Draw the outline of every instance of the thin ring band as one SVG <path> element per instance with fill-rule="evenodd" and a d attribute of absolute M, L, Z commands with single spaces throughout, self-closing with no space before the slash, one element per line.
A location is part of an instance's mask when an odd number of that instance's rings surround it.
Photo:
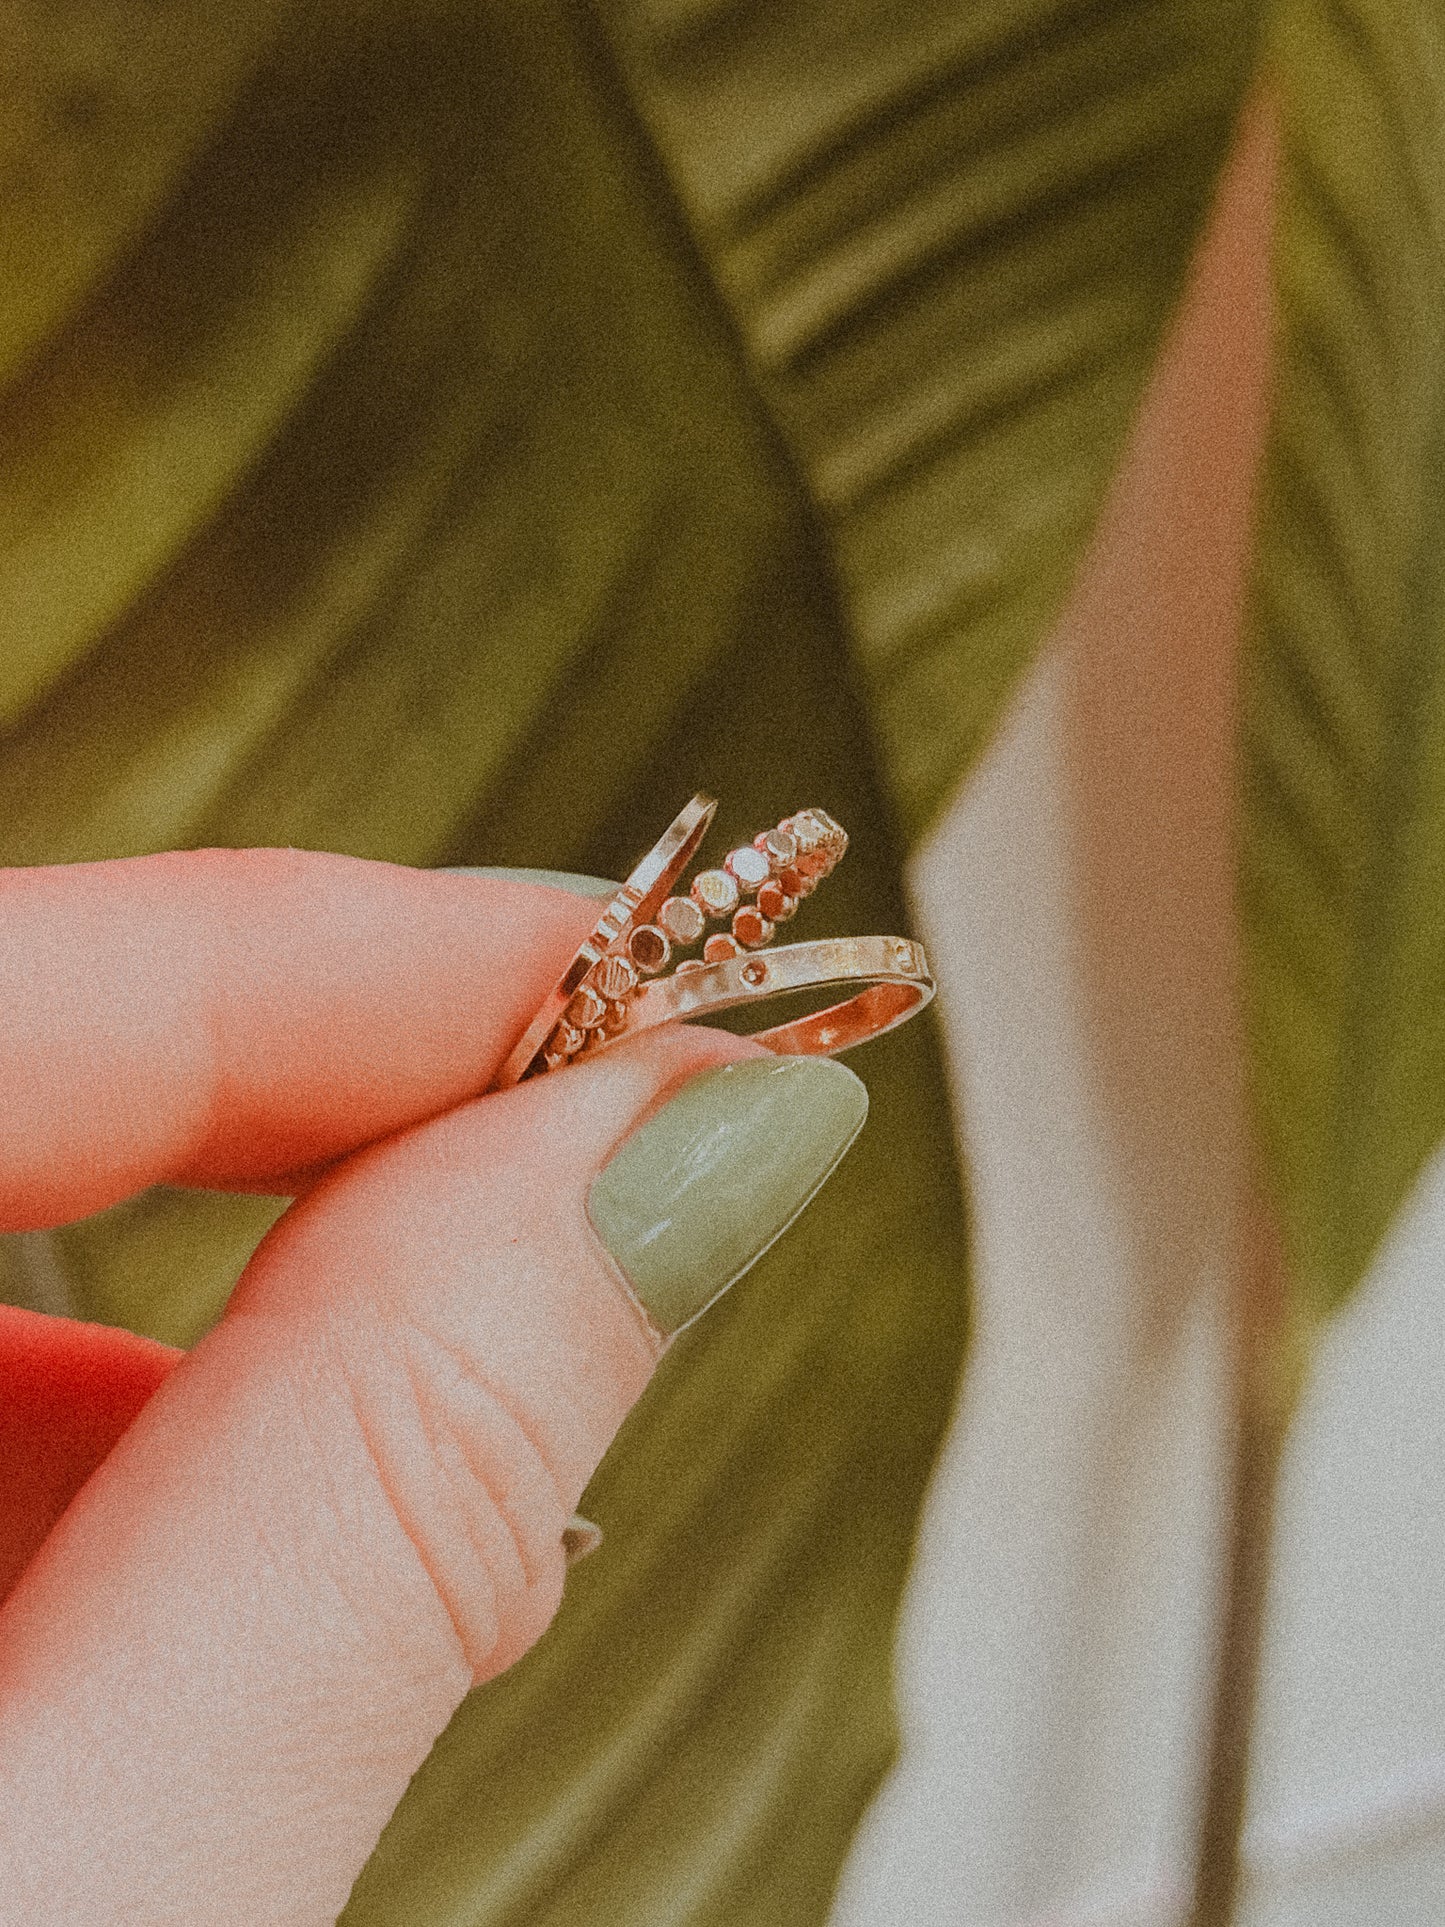
<path fill-rule="evenodd" d="M 567 1004 L 589 973 L 615 944 L 623 942 L 639 923 L 649 922 L 690 862 L 711 823 L 718 806 L 715 798 L 701 793 L 692 798 L 661 837 L 634 868 L 508 1056 L 490 1088 L 495 1091 L 512 1087 L 532 1068 Z"/>
<path fill-rule="evenodd" d="M 640 986 L 629 1002 L 626 1027 L 614 1036 L 598 1037 L 594 1052 L 647 1030 L 670 1023 L 708 1018 L 729 1009 L 798 991 L 864 984 L 865 988 L 837 1005 L 751 1035 L 777 1054 L 835 1054 L 896 1027 L 927 1004 L 936 991 L 921 944 L 891 935 L 805 941 L 697 967 Z"/>

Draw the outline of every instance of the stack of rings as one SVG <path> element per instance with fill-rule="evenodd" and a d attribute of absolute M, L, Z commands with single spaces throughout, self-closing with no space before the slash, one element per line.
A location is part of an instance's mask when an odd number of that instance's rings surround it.
<path fill-rule="evenodd" d="M 761 954 L 803 899 L 831 872 L 847 848 L 848 837 L 832 817 L 818 808 L 800 811 L 731 852 L 720 867 L 700 871 L 685 894 L 674 892 L 715 814 L 715 799 L 697 795 L 632 872 L 508 1056 L 492 1088 L 501 1089 L 594 1053 L 623 1038 L 668 1022 L 702 1019 L 732 1007 L 785 992 L 863 983 L 847 1002 L 756 1034 L 757 1041 L 783 1054 L 833 1054 L 897 1025 L 928 1003 L 934 989 L 921 946 L 897 936 L 837 939 L 787 945 Z M 683 959 L 665 976 L 675 953 L 702 943 L 702 956 Z M 729 928 L 708 933 L 708 924 L 725 921 Z"/>

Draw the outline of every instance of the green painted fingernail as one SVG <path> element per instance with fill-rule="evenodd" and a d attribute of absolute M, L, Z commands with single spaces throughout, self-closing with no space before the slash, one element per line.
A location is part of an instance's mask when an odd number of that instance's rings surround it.
<path fill-rule="evenodd" d="M 848 1068 L 828 1058 L 781 1057 L 743 1060 L 697 1076 L 627 1139 L 594 1181 L 587 1201 L 591 1222 L 655 1325 L 665 1334 L 674 1333 L 697 1316 L 755 1262 L 806 1206 L 840 1161 L 863 1125 L 869 1105 L 865 1086 Z"/>
<path fill-rule="evenodd" d="M 617 894 L 622 885 L 605 879 L 555 870 L 493 866 L 464 866 L 451 868 L 450 873 L 481 876 L 540 885 L 563 890 L 578 896 L 609 900 Z"/>

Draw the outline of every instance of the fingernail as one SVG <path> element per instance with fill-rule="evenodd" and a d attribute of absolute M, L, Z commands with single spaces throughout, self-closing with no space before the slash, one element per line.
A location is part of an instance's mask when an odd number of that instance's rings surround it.
<path fill-rule="evenodd" d="M 589 1556 L 603 1544 L 603 1532 L 600 1526 L 580 1514 L 574 1513 L 563 1532 L 562 1541 L 566 1566 L 570 1568 Z"/>
<path fill-rule="evenodd" d="M 609 900 L 617 894 L 621 887 L 619 883 L 586 875 L 545 869 L 511 868 L 496 866 L 453 866 L 448 873 L 480 876 L 552 887 L 579 896 Z"/>
<path fill-rule="evenodd" d="M 856 1138 L 868 1111 L 867 1089 L 848 1068 L 828 1058 L 783 1057 L 740 1061 L 696 1077 L 627 1139 L 594 1181 L 587 1201 L 590 1220 L 657 1329 L 669 1336 L 698 1316 L 761 1256 L 811 1200 Z"/>

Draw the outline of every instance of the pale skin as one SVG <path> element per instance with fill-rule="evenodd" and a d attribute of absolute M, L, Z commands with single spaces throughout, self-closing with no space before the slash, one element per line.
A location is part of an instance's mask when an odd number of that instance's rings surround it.
<path fill-rule="evenodd" d="M 199 852 L 7 874 L 0 883 L 0 1229 L 50 1228 L 160 1183 L 302 1193 L 254 1257 L 219 1326 L 171 1369 L 62 1514 L 33 1547 L 0 1613 L 0 1921 L 38 1927 L 108 1922 L 332 1923 L 411 1776 L 469 1688 L 503 1670 L 542 1634 L 562 1598 L 564 1525 L 664 1349 L 586 1220 L 586 1190 L 615 1147 L 690 1076 L 756 1048 L 715 1031 L 673 1028 L 503 1094 L 476 1098 L 596 915 L 585 901 L 545 888 L 299 852 Z"/>

